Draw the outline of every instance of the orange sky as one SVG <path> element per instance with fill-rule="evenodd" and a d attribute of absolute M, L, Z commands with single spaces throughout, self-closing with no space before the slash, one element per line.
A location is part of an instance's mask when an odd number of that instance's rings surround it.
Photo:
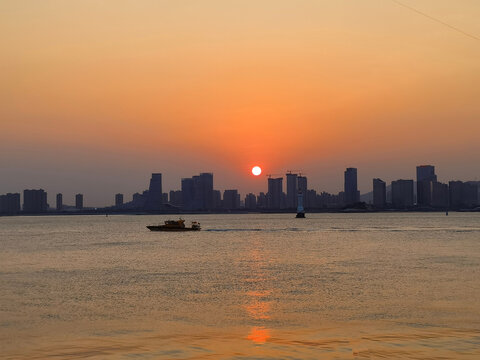
<path fill-rule="evenodd" d="M 51 204 L 54 192 L 85 193 L 87 205 L 111 204 L 115 192 L 132 193 L 146 188 L 150 172 L 164 172 L 164 190 L 179 189 L 180 178 L 204 171 L 214 172 L 216 189 L 239 188 L 242 193 L 266 191 L 266 178 L 254 179 L 249 172 L 252 165 L 262 164 L 265 173 L 282 173 L 291 168 L 305 171 L 314 189 L 338 192 L 343 186 L 343 169 L 348 166 L 358 167 L 361 192 L 370 191 L 372 176 L 389 180 L 414 177 L 416 164 L 434 163 L 440 180 L 458 179 L 469 180 L 480 176 L 480 42 L 411 11 L 390 0 L 202 1 L 0 1 L 0 165 L 2 169 L 0 193 L 42 187 L 49 191 Z M 403 2 L 476 36 L 480 36 L 480 3 L 475 0 L 407 0 Z"/>

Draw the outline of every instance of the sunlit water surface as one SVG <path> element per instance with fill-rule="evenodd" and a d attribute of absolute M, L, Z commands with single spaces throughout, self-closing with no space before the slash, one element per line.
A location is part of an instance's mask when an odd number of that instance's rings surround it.
<path fill-rule="evenodd" d="M 190 233 L 161 233 L 148 231 L 145 226 L 169 218 L 160 216 L 84 216 L 0 218 L 0 357 L 7 359 L 71 358 L 126 359 L 344 359 L 387 358 L 430 359 L 480 359 L 480 214 L 401 214 L 386 214 L 308 214 L 308 219 L 294 219 L 292 214 L 208 215 L 186 216 L 187 221 L 199 219 L 204 230 Z"/>

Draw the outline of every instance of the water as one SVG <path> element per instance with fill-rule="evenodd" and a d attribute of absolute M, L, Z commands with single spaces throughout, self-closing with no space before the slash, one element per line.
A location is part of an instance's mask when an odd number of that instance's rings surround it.
<path fill-rule="evenodd" d="M 186 216 L 187 221 L 200 220 L 204 231 L 179 233 L 150 232 L 144 226 L 167 219 L 159 216 L 84 216 L 0 218 L 0 357 L 7 359 L 40 359 L 53 357 L 60 359 L 339 359 L 394 358 L 419 359 L 479 359 L 480 352 L 480 214 L 392 213 L 388 214 L 307 214 L 308 219 L 294 219 L 292 214 L 210 215 Z"/>

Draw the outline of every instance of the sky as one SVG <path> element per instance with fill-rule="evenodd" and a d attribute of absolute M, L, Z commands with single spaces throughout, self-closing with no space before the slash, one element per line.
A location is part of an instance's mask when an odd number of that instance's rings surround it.
<path fill-rule="evenodd" d="M 147 188 L 151 172 L 162 172 L 164 191 L 179 189 L 181 178 L 212 171 L 216 190 L 237 188 L 242 193 L 267 191 L 266 174 L 285 174 L 287 170 L 300 171 L 308 177 L 309 188 L 334 193 L 343 190 L 343 173 L 346 167 L 357 167 L 360 192 L 371 191 L 374 176 L 385 180 L 414 179 L 416 165 L 435 164 L 439 180 L 480 180 L 480 4 L 478 0 L 401 0 L 405 4 L 449 25 L 444 25 L 390 0 L 170 0 L 52 1 L 0 0 L 0 193 L 21 192 L 27 188 L 44 188 L 52 205 L 56 193 L 62 192 L 66 204 L 74 204 L 74 193 L 84 193 L 86 206 L 113 205 L 115 193 L 124 193 L 127 201 L 133 193 Z M 263 167 L 263 175 L 254 178 L 249 171 L 255 164 Z"/>

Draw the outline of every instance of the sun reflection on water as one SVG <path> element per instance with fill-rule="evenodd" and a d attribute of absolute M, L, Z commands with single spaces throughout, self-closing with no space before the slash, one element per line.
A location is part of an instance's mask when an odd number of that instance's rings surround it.
<path fill-rule="evenodd" d="M 271 330 L 265 326 L 265 322 L 271 318 L 271 313 L 272 301 L 268 301 L 272 293 L 272 289 L 267 289 L 268 285 L 267 281 L 268 277 L 264 270 L 267 262 L 266 258 L 266 254 L 262 251 L 262 247 L 256 242 L 253 247 L 247 252 L 248 276 L 244 279 L 251 289 L 246 292 L 247 300 L 245 307 L 246 312 L 249 317 L 257 322 L 261 322 L 261 325 L 253 326 L 246 338 L 256 344 L 264 344 L 271 336 Z"/>
<path fill-rule="evenodd" d="M 247 339 L 255 343 L 256 344 L 263 344 L 271 337 L 270 333 L 270 329 L 269 329 L 262 327 L 252 327 L 251 331 L 250 332 L 247 337 Z"/>

